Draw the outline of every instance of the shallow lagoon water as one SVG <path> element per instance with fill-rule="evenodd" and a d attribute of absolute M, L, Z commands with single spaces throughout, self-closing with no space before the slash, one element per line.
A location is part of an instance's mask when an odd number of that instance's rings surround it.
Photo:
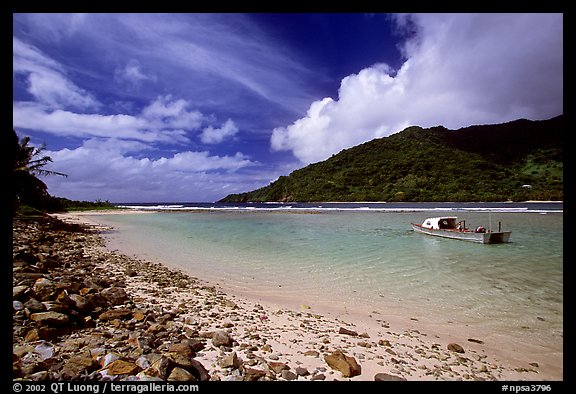
<path fill-rule="evenodd" d="M 154 212 L 136 215 L 119 215 L 99 216 L 98 221 L 111 225 L 120 230 L 109 234 L 111 246 L 143 257 L 163 260 L 201 278 L 219 282 L 245 293 L 271 294 L 307 305 L 327 305 L 344 310 L 360 310 L 408 316 L 432 324 L 466 327 L 478 336 L 504 338 L 519 345 L 523 343 L 539 346 L 551 351 L 562 351 L 563 321 L 563 214 L 561 210 L 526 210 L 515 207 L 487 211 L 483 206 L 424 208 L 381 209 L 375 206 L 329 209 L 323 208 L 216 209 L 186 211 Z M 415 233 L 410 228 L 410 222 L 422 223 L 426 217 L 452 214 L 466 220 L 470 229 L 481 224 L 488 227 L 489 218 L 495 230 L 500 220 L 504 229 L 513 231 L 509 244 L 487 245 L 437 238 Z"/>

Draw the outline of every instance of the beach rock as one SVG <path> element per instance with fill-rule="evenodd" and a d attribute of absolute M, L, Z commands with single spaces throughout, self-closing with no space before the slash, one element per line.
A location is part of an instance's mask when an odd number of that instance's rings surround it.
<path fill-rule="evenodd" d="M 34 313 L 30 315 L 30 319 L 38 323 L 43 325 L 58 326 L 62 326 L 66 325 L 69 321 L 69 316 L 65 314 L 57 312 L 51 311 L 47 311 L 49 312 L 44 312 Z"/>
<path fill-rule="evenodd" d="M 343 327 L 339 327 L 339 332 L 337 333 L 342 334 L 353 336 L 358 336 L 358 333 L 355 331 L 349 330 Z"/>
<path fill-rule="evenodd" d="M 34 357 L 38 356 L 39 360 L 44 361 L 45 361 L 54 357 L 56 351 L 53 345 L 48 342 L 42 342 L 36 346 L 31 350 L 34 353 L 29 353 L 26 355 L 33 355 Z"/>
<path fill-rule="evenodd" d="M 124 272 L 126 276 L 133 277 L 138 275 L 138 272 L 134 269 L 130 267 L 127 267 Z"/>
<path fill-rule="evenodd" d="M 152 334 L 156 336 L 161 336 L 161 333 L 166 331 L 166 326 L 162 324 L 158 323 L 154 323 L 150 325 L 146 331 L 147 333 Z"/>
<path fill-rule="evenodd" d="M 143 351 L 147 352 L 156 347 L 156 342 L 154 338 L 149 335 L 143 334 L 145 333 L 141 333 L 135 337 L 130 335 L 127 342 L 131 345 Z"/>
<path fill-rule="evenodd" d="M 281 375 L 283 379 L 288 380 L 294 380 L 298 378 L 298 375 L 293 372 L 289 370 L 282 370 Z"/>
<path fill-rule="evenodd" d="M 308 370 L 306 368 L 302 367 L 296 367 L 295 372 L 298 376 L 306 376 L 310 374 Z"/>
<path fill-rule="evenodd" d="M 25 336 L 24 339 L 26 342 L 34 342 L 40 339 L 42 336 L 39 329 L 38 329 L 35 328 L 28 331 Z"/>
<path fill-rule="evenodd" d="M 108 308 L 108 301 L 102 296 L 99 293 L 81 292 L 80 296 L 81 295 L 85 298 L 86 302 L 90 304 L 92 308 L 96 309 L 97 308 Z"/>
<path fill-rule="evenodd" d="M 171 366 L 171 361 L 168 357 L 161 355 L 156 354 L 152 354 L 149 359 L 150 365 L 144 372 L 147 376 L 153 377 L 157 377 L 165 381 L 169 375 L 170 370 L 172 365 Z"/>
<path fill-rule="evenodd" d="M 346 355 L 340 351 L 336 351 L 332 353 L 325 355 L 324 358 L 325 362 L 333 369 L 337 370 L 342 373 L 342 377 L 351 377 L 356 376 L 361 374 L 361 366 L 359 365 L 354 357 Z"/>
<path fill-rule="evenodd" d="M 74 279 L 68 278 L 64 278 L 55 283 L 56 289 L 59 291 L 65 290 L 70 294 L 75 294 L 79 293 L 82 287 L 82 283 Z"/>
<path fill-rule="evenodd" d="M 319 357 L 319 352 L 314 350 L 310 350 L 305 352 L 304 351 L 304 356 L 311 357 Z"/>
<path fill-rule="evenodd" d="M 197 380 L 202 382 L 210 380 L 210 376 L 208 372 L 201 362 L 197 360 L 193 359 L 189 361 L 191 365 L 188 369 Z"/>
<path fill-rule="evenodd" d="M 259 369 L 247 367 L 244 370 L 244 380 L 249 381 L 256 381 L 266 376 L 266 371 Z"/>
<path fill-rule="evenodd" d="M 21 251 L 23 252 L 19 252 L 15 257 L 14 255 L 14 260 L 19 260 L 27 264 L 28 265 L 32 265 L 36 264 L 39 260 L 38 256 L 35 254 L 27 252 Z"/>
<path fill-rule="evenodd" d="M 226 331 L 217 331 L 213 333 L 211 338 L 212 340 L 212 345 L 216 347 L 224 346 L 228 347 L 232 346 L 233 340 Z"/>
<path fill-rule="evenodd" d="M 115 306 L 124 304 L 128 300 L 128 296 L 124 289 L 117 287 L 113 286 L 105 289 L 100 294 L 107 300 L 108 300 L 111 305 Z"/>
<path fill-rule="evenodd" d="M 31 298 L 23 304 L 24 308 L 25 308 L 32 313 L 39 312 L 43 312 L 47 309 L 45 305 L 39 301 L 34 298 Z"/>
<path fill-rule="evenodd" d="M 70 294 L 69 297 L 70 302 L 72 303 L 72 307 L 77 310 L 81 312 L 86 314 L 91 312 L 94 308 L 91 302 L 86 298 L 78 294 Z"/>
<path fill-rule="evenodd" d="M 196 379 L 192 373 L 183 368 L 179 367 L 174 367 L 176 368 L 173 368 L 170 374 L 167 379 L 169 381 L 196 381 Z"/>
<path fill-rule="evenodd" d="M 107 353 L 106 355 L 102 357 L 102 356 L 98 357 L 97 354 L 104 350 L 102 349 L 99 349 L 91 352 L 92 357 L 96 356 L 98 361 L 102 368 L 104 368 L 113 362 L 120 359 L 121 355 L 117 353 Z"/>
<path fill-rule="evenodd" d="M 225 306 L 232 309 L 238 309 L 238 308 L 237 304 L 230 300 L 226 299 L 223 302 L 224 306 Z"/>
<path fill-rule="evenodd" d="M 235 369 L 240 367 L 242 364 L 235 351 L 225 355 L 218 360 L 218 365 L 223 368 L 231 368 Z"/>
<path fill-rule="evenodd" d="M 46 278 L 39 278 L 34 282 L 33 290 L 37 298 L 41 301 L 48 301 L 53 299 L 56 295 L 56 288 L 53 282 Z"/>
<path fill-rule="evenodd" d="M 451 343 L 447 345 L 448 350 L 458 353 L 465 353 L 464 349 L 459 344 L 453 343 Z"/>
<path fill-rule="evenodd" d="M 29 287 L 25 285 L 21 285 L 17 286 L 14 286 L 13 289 L 13 299 L 18 300 L 23 300 L 26 292 L 28 291 Z"/>
<path fill-rule="evenodd" d="M 136 321 L 141 322 L 139 321 L 143 321 L 146 319 L 146 315 L 143 311 L 137 310 L 133 312 L 133 317 Z"/>
<path fill-rule="evenodd" d="M 171 352 L 163 354 L 171 360 L 172 365 L 181 367 L 187 369 L 191 368 L 192 366 L 192 361 L 193 359 L 179 353 L 172 353 Z"/>
<path fill-rule="evenodd" d="M 374 381 L 408 381 L 405 378 L 390 374 L 386 373 L 377 373 L 374 377 Z"/>
<path fill-rule="evenodd" d="M 61 372 L 61 377 L 65 379 L 76 379 L 83 373 L 95 371 L 99 366 L 97 362 L 93 359 L 89 352 L 85 352 L 78 355 L 72 357 L 66 361 Z"/>
<path fill-rule="evenodd" d="M 170 345 L 169 349 L 167 350 L 171 353 L 175 353 L 180 354 L 188 358 L 193 358 L 197 355 L 193 348 L 188 341 Z"/>
<path fill-rule="evenodd" d="M 194 352 L 198 352 L 202 351 L 205 347 L 206 345 L 204 341 L 197 339 L 191 338 L 193 339 L 187 339 L 186 342 Z"/>
<path fill-rule="evenodd" d="M 125 361 L 121 359 L 113 361 L 106 366 L 105 369 L 108 375 L 124 375 L 128 374 L 131 375 L 139 371 L 139 367 L 135 364 L 131 362 Z"/>
<path fill-rule="evenodd" d="M 67 291 L 59 291 L 54 301 L 58 304 L 61 309 L 62 312 L 66 312 L 70 311 L 70 309 L 74 307 L 74 304 L 70 298 Z"/>
<path fill-rule="evenodd" d="M 99 317 L 100 320 L 107 321 L 119 319 L 126 319 L 131 317 L 132 315 L 132 310 L 126 308 L 122 308 L 120 309 L 114 309 L 106 311 L 100 314 Z"/>
<path fill-rule="evenodd" d="M 283 370 L 288 370 L 289 368 L 286 363 L 275 361 L 270 361 L 268 362 L 268 366 L 274 373 L 278 374 L 282 373 Z"/>

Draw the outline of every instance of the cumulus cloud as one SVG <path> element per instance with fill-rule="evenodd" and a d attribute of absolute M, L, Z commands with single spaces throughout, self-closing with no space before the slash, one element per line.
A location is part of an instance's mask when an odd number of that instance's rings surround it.
<path fill-rule="evenodd" d="M 237 134 L 239 130 L 231 119 L 228 119 L 220 128 L 216 128 L 209 126 L 203 130 L 200 136 L 202 142 L 206 144 L 216 144 L 221 143 L 225 139 L 233 136 Z"/>
<path fill-rule="evenodd" d="M 563 112 L 563 20 L 560 14 L 464 14 L 420 14 L 397 16 L 399 30 L 410 28 L 412 33 L 402 46 L 405 62 L 396 73 L 385 64 L 378 64 L 346 77 L 341 82 L 337 100 L 326 98 L 312 103 L 306 115 L 289 126 L 274 129 L 271 138 L 271 149 L 291 151 L 303 164 L 322 160 L 343 149 L 375 138 L 389 135 L 411 125 L 427 127 L 438 125 L 455 128 L 476 124 L 504 122 L 518 118 L 543 119 L 558 115 Z"/>
<path fill-rule="evenodd" d="M 238 182 L 235 172 L 241 169 L 260 165 L 241 153 L 220 156 L 204 151 L 186 151 L 177 153 L 171 156 L 152 159 L 147 157 L 137 158 L 129 153 L 147 149 L 147 145 L 137 141 L 125 141 L 114 139 L 93 139 L 86 140 L 79 148 L 45 152 L 54 160 L 48 168 L 68 174 L 68 178 L 50 177 L 45 180 L 53 194 L 83 200 L 105 199 L 117 202 L 138 201 L 138 196 L 142 196 L 147 201 L 211 201 L 232 183 Z"/>
<path fill-rule="evenodd" d="M 83 89 L 79 87 L 67 78 L 65 68 L 56 61 L 47 56 L 34 46 L 26 43 L 14 37 L 13 40 L 13 70 L 14 74 L 22 74 L 27 76 L 28 86 L 29 93 L 39 102 L 52 108 L 66 107 L 70 107 L 82 109 L 91 108 L 97 108 L 101 105 L 93 96 Z"/>
<path fill-rule="evenodd" d="M 190 103 L 182 99 L 174 99 L 170 96 L 159 96 L 135 115 L 121 114 L 109 115 L 77 113 L 65 110 L 53 110 L 47 105 L 29 102 L 13 102 L 13 123 L 16 128 L 38 130 L 60 136 L 72 136 L 83 140 L 82 145 L 77 148 L 46 152 L 53 160 L 48 168 L 67 174 L 68 178 L 52 177 L 45 179 L 51 194 L 81 200 L 105 199 L 116 202 L 138 201 L 140 195 L 144 201 L 212 201 L 234 190 L 253 188 L 263 181 L 243 180 L 233 173 L 245 168 L 258 167 L 259 163 L 239 152 L 232 155 L 214 154 L 201 150 L 195 151 L 187 150 L 157 158 L 152 158 L 155 150 L 162 146 L 178 144 L 182 147 L 191 143 L 188 131 L 197 131 L 206 123 L 213 122 L 212 118 L 190 108 Z M 201 138 L 216 142 L 235 134 L 238 130 L 233 121 L 229 119 L 219 128 L 206 127 Z"/>

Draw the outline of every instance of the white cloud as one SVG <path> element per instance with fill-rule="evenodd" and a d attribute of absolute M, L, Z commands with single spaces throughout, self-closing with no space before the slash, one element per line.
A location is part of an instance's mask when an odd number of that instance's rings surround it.
<path fill-rule="evenodd" d="M 156 76 L 151 74 L 149 75 L 142 71 L 142 67 L 139 61 L 132 59 L 127 63 L 125 67 L 120 68 L 120 67 L 115 70 L 115 79 L 119 82 L 125 82 L 133 86 L 137 87 L 141 85 L 144 81 L 150 81 L 154 82 L 158 79 Z"/>
<path fill-rule="evenodd" d="M 171 158 L 162 158 L 152 162 L 153 168 L 168 170 L 174 170 L 188 172 L 202 172 L 214 170 L 220 170 L 235 171 L 241 168 L 254 164 L 244 154 L 237 153 L 233 156 L 210 156 L 207 151 L 198 152 L 186 151 L 177 153 Z"/>
<path fill-rule="evenodd" d="M 211 125 L 204 129 L 200 136 L 202 142 L 206 144 L 216 144 L 221 143 L 225 139 L 233 136 L 237 134 L 239 130 L 231 119 L 229 119 L 219 128 L 213 128 Z"/>
<path fill-rule="evenodd" d="M 260 165 L 241 153 L 230 156 L 211 155 L 204 151 L 188 151 L 177 153 L 170 157 L 162 157 L 157 159 L 133 157 L 130 153 L 146 149 L 146 145 L 139 142 L 110 139 L 89 139 L 78 148 L 44 152 L 54 160 L 47 168 L 68 174 L 68 178 L 48 176 L 45 180 L 52 195 L 63 196 L 74 199 L 87 200 L 103 199 L 118 202 L 128 202 L 151 201 L 212 201 L 226 195 L 223 191 L 232 184 L 245 182 L 234 173 L 238 170 Z"/>
<path fill-rule="evenodd" d="M 39 49 L 14 37 L 13 40 L 13 72 L 16 74 L 22 74 L 27 75 L 28 81 L 28 90 L 39 102 L 52 108 L 71 107 L 83 109 L 90 108 L 97 108 L 101 105 L 92 95 L 69 80 L 66 76 L 65 68 L 61 64 L 42 53 Z"/>
<path fill-rule="evenodd" d="M 288 126 L 274 129 L 270 143 L 274 150 L 289 150 L 304 163 L 320 161 L 345 148 L 399 131 L 409 125 L 428 127 L 436 125 L 457 128 L 475 124 L 504 122 L 518 118 L 545 119 L 563 113 L 563 27 L 562 14 L 498 14 L 453 14 L 447 15 L 419 14 L 399 17 L 399 26 L 406 26 L 407 19 L 415 24 L 416 32 L 402 47 L 406 60 L 395 76 L 388 66 L 380 64 L 365 69 L 342 80 L 337 100 L 327 98 L 312 103 L 306 116 Z"/>
<path fill-rule="evenodd" d="M 32 103 L 19 102 L 13 104 L 13 127 L 18 128 L 38 130 L 61 136 L 71 136 L 79 138 L 92 137 L 102 137 L 126 139 L 133 139 L 146 142 L 178 142 L 183 143 L 188 141 L 185 131 L 181 130 L 162 129 L 162 122 L 152 122 L 144 118 L 125 114 L 108 115 L 92 114 L 80 114 L 63 110 L 51 110 L 44 106 Z"/>
<path fill-rule="evenodd" d="M 201 112 L 194 110 L 188 110 L 190 103 L 184 99 L 173 100 L 171 95 L 160 96 L 142 111 L 142 117 L 153 123 L 157 123 L 163 127 L 190 129 L 196 129 L 200 127 L 204 118 Z"/>
<path fill-rule="evenodd" d="M 62 136 L 72 136 L 80 138 L 89 137 L 103 137 L 126 139 L 133 139 L 146 142 L 160 142 L 183 143 L 189 142 L 186 131 L 193 131 L 200 128 L 206 118 L 200 111 L 188 109 L 189 103 L 185 100 L 173 100 L 171 96 L 160 96 L 143 109 L 139 115 L 117 114 L 112 115 L 90 114 L 82 114 L 60 109 L 54 110 L 49 106 L 30 102 L 13 102 L 13 127 L 20 128 L 38 130 Z"/>

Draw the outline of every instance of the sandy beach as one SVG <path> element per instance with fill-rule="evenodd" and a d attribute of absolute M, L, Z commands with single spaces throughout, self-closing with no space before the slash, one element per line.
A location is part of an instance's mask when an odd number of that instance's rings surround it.
<path fill-rule="evenodd" d="M 62 336 L 41 337 L 42 325 L 26 307 L 35 293 L 22 288 L 34 289 L 43 278 L 53 282 L 64 274 L 49 270 L 31 281 L 16 277 L 15 284 L 25 295 L 15 296 L 16 325 L 14 337 L 14 352 L 17 356 L 18 374 L 24 379 L 70 379 L 70 368 L 63 373 L 71 358 L 67 351 L 88 355 L 95 363 L 79 373 L 94 379 L 135 380 L 157 379 L 188 380 L 341 380 L 364 381 L 382 380 L 457 381 L 558 381 L 563 379 L 562 354 L 543 354 L 537 358 L 529 359 L 508 349 L 490 345 L 490 338 L 468 337 L 462 327 L 435 326 L 412 317 L 388 315 L 382 311 L 350 311 L 324 305 L 307 305 L 296 300 L 280 299 L 271 294 L 258 294 L 236 291 L 222 283 L 212 283 L 159 261 L 146 261 L 108 249 L 98 231 L 106 229 L 91 216 L 106 214 L 139 214 L 135 209 L 58 214 L 54 216 L 63 221 L 88 227 L 92 231 L 79 237 L 73 234 L 62 238 L 64 242 L 75 242 L 86 266 L 77 272 L 92 274 L 107 281 L 93 290 L 67 290 L 67 296 L 101 293 L 115 293 L 109 288 L 121 288 L 126 295 L 88 311 L 78 309 L 78 303 L 70 302 L 71 308 L 61 313 L 84 322 Z M 15 229 L 15 248 L 26 249 L 25 242 L 38 242 L 33 233 L 26 238 Z M 66 256 L 65 247 L 53 246 L 60 237 L 55 234 L 52 238 L 52 253 Z M 51 356 L 41 361 L 57 372 L 43 371 L 37 360 L 46 357 L 47 351 Z M 59 357 L 60 369 L 45 361 Z M 164 371 L 156 365 L 160 360 L 171 366 Z M 60 293 L 42 302 L 53 304 Z M 118 313 L 114 318 L 106 319 L 105 312 Z"/>

